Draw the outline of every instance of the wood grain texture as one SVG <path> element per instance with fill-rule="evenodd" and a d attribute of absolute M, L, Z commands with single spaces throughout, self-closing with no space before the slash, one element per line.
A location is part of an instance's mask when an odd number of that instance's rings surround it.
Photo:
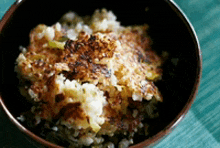
<path fill-rule="evenodd" d="M 184 119 L 174 130 L 174 131 L 156 145 L 155 144 L 154 148 L 216 148 L 220 147 L 220 0 L 174 0 L 180 7 L 189 19 L 194 27 L 199 39 L 201 47 L 203 58 L 203 72 L 202 79 L 199 91 L 196 99 L 190 110 Z M 7 148 L 25 148 L 27 147 L 32 148 L 36 147 L 23 137 L 23 135 L 14 127 L 12 125 L 4 114 L 2 110 L 0 110 L 0 147 Z M 6 11 L 15 0 L 0 0 L 0 19 Z"/>
<path fill-rule="evenodd" d="M 195 101 L 185 118 L 177 127 L 174 131 L 158 144 L 154 148 L 168 148 L 172 147 L 179 148 L 216 148 L 220 147 L 220 90 L 219 92 L 220 86 L 220 10 L 220 1 L 216 0 L 174 0 L 180 7 L 189 19 L 194 27 L 199 39 L 201 47 L 203 59 L 203 65 L 202 78 L 199 91 Z"/>

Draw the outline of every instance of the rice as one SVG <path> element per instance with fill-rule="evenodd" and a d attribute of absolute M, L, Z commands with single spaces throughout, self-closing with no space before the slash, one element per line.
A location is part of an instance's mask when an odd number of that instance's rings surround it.
<path fill-rule="evenodd" d="M 76 114 L 74 121 L 70 120 L 64 120 L 64 122 L 62 123 L 68 122 L 68 124 L 71 124 L 71 122 L 75 122 L 72 124 L 75 124 L 79 129 L 82 128 L 86 129 L 86 128 L 90 127 L 96 132 L 98 132 L 101 127 L 100 127 L 104 122 L 105 118 L 101 116 L 103 112 L 103 106 L 107 103 L 104 94 L 104 92 L 100 91 L 95 85 L 86 83 L 82 85 L 76 81 L 75 80 L 69 81 L 70 80 L 65 80 L 66 78 L 62 75 L 58 75 L 56 79 L 55 80 L 55 84 L 58 85 L 58 94 L 62 94 L 65 95 L 67 104 L 70 103 L 75 107 L 75 104 L 79 104 L 80 107 L 78 109 L 82 108 L 85 114 Z M 88 118 L 90 122 L 88 124 L 87 122 Z"/>
<path fill-rule="evenodd" d="M 51 26 L 40 24 L 33 29 L 30 34 L 30 45 L 27 47 L 20 47 L 21 51 L 16 61 L 15 71 L 16 71 L 20 80 L 20 90 L 22 95 L 28 99 L 33 105 L 29 112 L 22 114 L 18 119 L 23 122 L 33 122 L 36 128 L 43 127 L 47 132 L 43 137 L 48 140 L 58 144 L 57 139 L 65 139 L 68 143 L 68 147 L 80 147 L 89 146 L 94 148 L 99 147 L 107 147 L 111 148 L 118 147 L 124 148 L 135 143 L 133 139 L 134 135 L 142 132 L 147 130 L 148 125 L 143 122 L 145 118 L 154 118 L 158 117 L 157 104 L 163 101 L 162 97 L 154 82 L 160 80 L 163 72 L 160 68 L 162 61 L 160 57 L 151 49 L 151 41 L 147 33 L 148 25 L 136 26 L 121 26 L 113 12 L 103 9 L 101 10 L 96 10 L 92 16 L 81 17 L 73 12 L 68 12 L 57 22 Z M 51 137 L 56 137 L 55 140 Z"/>

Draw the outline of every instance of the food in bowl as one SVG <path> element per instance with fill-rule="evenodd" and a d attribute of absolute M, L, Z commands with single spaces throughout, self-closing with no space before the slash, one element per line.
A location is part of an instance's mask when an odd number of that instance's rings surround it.
<path fill-rule="evenodd" d="M 40 136 L 59 145 L 73 147 L 84 147 L 88 146 L 93 147 L 127 147 L 134 143 L 133 138 L 137 135 L 139 136 L 148 134 L 148 126 L 147 119 L 156 118 L 160 115 L 157 110 L 157 106 L 163 99 L 158 88 L 154 83 L 162 78 L 162 71 L 161 67 L 163 60 L 156 52 L 151 49 L 151 40 L 147 33 L 148 25 L 134 26 L 121 26 L 113 12 L 104 9 L 100 10 L 96 10 L 92 16 L 79 17 L 75 12 L 67 12 L 58 22 L 51 26 L 40 24 L 35 27 L 30 33 L 30 43 L 28 47 L 20 47 L 21 51 L 16 61 L 15 71 L 17 72 L 20 83 L 20 91 L 23 96 L 33 104 L 29 112 L 23 114 L 17 118 L 30 128 L 42 130 Z"/>

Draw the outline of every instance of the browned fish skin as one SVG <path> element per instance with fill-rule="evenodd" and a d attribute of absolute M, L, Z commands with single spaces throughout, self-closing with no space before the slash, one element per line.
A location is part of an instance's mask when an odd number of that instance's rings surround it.
<path fill-rule="evenodd" d="M 61 61 L 59 62 L 63 62 L 68 63 L 69 69 L 70 67 L 70 72 L 67 72 L 66 77 L 70 79 L 70 80 L 77 79 L 84 81 L 88 81 L 90 79 L 96 79 L 102 75 L 106 75 L 108 74 L 108 70 L 106 65 L 102 64 L 96 64 L 95 61 L 96 59 L 100 60 L 104 58 L 112 58 L 113 56 L 114 51 L 116 47 L 112 41 L 107 41 L 109 42 L 99 39 L 100 38 L 96 35 L 92 35 L 89 37 L 88 35 L 84 36 L 82 35 L 85 33 L 81 33 L 80 38 L 76 41 L 69 40 L 66 42 L 64 51 L 62 55 L 61 56 Z"/>

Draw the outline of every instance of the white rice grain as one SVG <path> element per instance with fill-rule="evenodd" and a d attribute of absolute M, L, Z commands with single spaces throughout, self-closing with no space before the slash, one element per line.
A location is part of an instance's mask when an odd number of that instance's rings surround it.
<path fill-rule="evenodd" d="M 118 147 L 119 148 L 128 148 L 128 147 L 130 143 L 127 139 L 123 139 L 119 142 Z"/>
<path fill-rule="evenodd" d="M 60 23 L 58 21 L 55 25 L 55 30 L 59 32 L 61 31 L 62 27 Z"/>
<path fill-rule="evenodd" d="M 78 35 L 77 33 L 74 29 L 71 29 L 67 30 L 67 37 L 72 40 L 76 40 Z"/>
<path fill-rule="evenodd" d="M 18 117 L 16 118 L 22 122 L 23 122 L 25 121 L 25 117 L 22 115 L 21 115 Z"/>
<path fill-rule="evenodd" d="M 47 27 L 45 31 L 45 35 L 44 33 L 45 38 L 49 41 L 54 39 L 55 35 L 55 29 L 54 31 L 53 27 Z"/>

